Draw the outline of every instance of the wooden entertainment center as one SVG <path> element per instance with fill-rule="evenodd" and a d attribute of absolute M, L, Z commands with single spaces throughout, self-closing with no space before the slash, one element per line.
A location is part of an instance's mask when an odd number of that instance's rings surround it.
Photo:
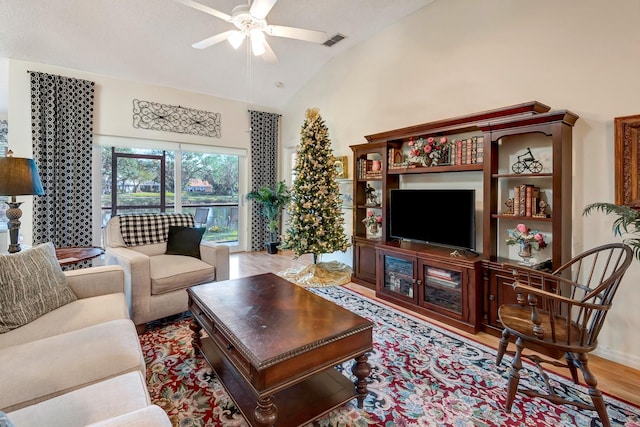
<path fill-rule="evenodd" d="M 572 148 L 572 128 L 579 116 L 567 110 L 556 110 L 535 101 L 422 124 L 366 136 L 367 143 L 351 146 L 354 156 L 353 281 L 376 290 L 376 296 L 470 332 L 484 331 L 497 334 L 503 330 L 497 317 L 498 306 L 516 300 L 510 285 L 510 273 L 502 263 L 518 263 L 517 250 L 506 245 L 507 231 L 520 223 L 541 230 L 550 245 L 536 254 L 550 262 L 552 269 L 571 259 Z M 461 188 L 460 175 L 480 186 L 476 196 L 476 206 L 481 215 L 481 223 L 475 222 L 482 242 L 474 252 L 394 239 L 389 234 L 390 191 L 405 187 L 407 180 L 414 186 L 446 188 L 446 176 L 456 183 L 456 188 Z M 407 151 L 419 140 L 426 141 L 430 138 L 445 141 L 459 154 L 442 159 L 437 165 L 426 166 L 407 163 Z M 511 211 L 517 188 L 524 192 L 526 187 L 537 188 L 546 208 L 523 211 L 527 216 L 514 215 Z M 428 201 L 415 200 L 417 225 L 421 209 L 454 209 L 456 206 L 428 206 Z M 366 216 L 381 217 L 376 234 L 362 222 Z M 529 168 L 533 153 L 541 166 Z M 447 174 L 444 179 L 430 180 L 435 174 Z M 458 140 L 466 143 L 463 150 Z M 460 160 L 461 150 L 467 155 Z"/>

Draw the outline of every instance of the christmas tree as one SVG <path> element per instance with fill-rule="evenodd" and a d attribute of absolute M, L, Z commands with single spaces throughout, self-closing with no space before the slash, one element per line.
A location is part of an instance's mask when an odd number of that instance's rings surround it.
<path fill-rule="evenodd" d="M 284 247 L 292 250 L 296 256 L 312 253 L 315 265 L 320 254 L 346 250 L 350 246 L 344 231 L 344 224 L 334 162 L 327 128 L 317 109 L 307 109 L 306 118 L 301 130 L 301 144 L 297 151 L 297 160 L 294 168 L 295 178 L 291 190 L 292 200 L 288 208 L 289 218 L 284 238 Z"/>

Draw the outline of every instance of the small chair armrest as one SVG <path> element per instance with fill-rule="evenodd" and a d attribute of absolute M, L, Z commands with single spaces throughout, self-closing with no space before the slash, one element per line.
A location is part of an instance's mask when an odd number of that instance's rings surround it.
<path fill-rule="evenodd" d="M 513 285 L 513 289 L 518 293 L 524 293 L 545 298 L 572 306 L 577 306 L 592 309 L 603 309 L 603 305 L 599 304 L 594 304 L 566 297 L 556 293 L 545 291 L 545 290 L 516 281 Z M 575 287 L 575 283 L 571 282 L 574 285 Z"/>
<path fill-rule="evenodd" d="M 568 285 L 574 287 L 579 286 L 578 284 L 557 274 L 534 269 L 518 265 L 506 263 L 503 263 L 501 267 L 509 269 L 513 272 L 515 282 L 517 276 L 526 278 L 526 282 L 531 283 L 535 281 L 535 282 L 546 283 L 552 283 Z M 560 292 L 561 286 L 556 286 L 556 292 Z"/>
<path fill-rule="evenodd" d="M 215 267 L 215 280 L 220 281 L 229 279 L 229 247 L 225 245 L 212 242 L 203 241 L 200 246 L 201 260 Z"/>
<path fill-rule="evenodd" d="M 139 252 L 123 247 L 108 247 L 106 250 L 106 263 L 109 265 L 118 265 L 123 268 L 125 279 L 125 292 L 129 299 L 132 294 L 146 296 L 151 296 L 150 261 L 148 256 Z M 136 283 L 135 289 L 132 288 L 132 283 Z"/>
<path fill-rule="evenodd" d="M 124 270 L 118 266 L 97 266 L 94 267 L 64 272 L 68 284 L 76 296 L 81 299 L 86 298 L 114 293 L 125 293 Z"/>

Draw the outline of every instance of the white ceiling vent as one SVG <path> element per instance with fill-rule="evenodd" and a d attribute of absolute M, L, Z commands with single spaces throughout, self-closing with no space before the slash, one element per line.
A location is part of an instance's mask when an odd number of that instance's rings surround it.
<path fill-rule="evenodd" d="M 338 33 L 333 36 L 324 42 L 323 45 L 330 47 L 338 43 L 347 37 L 339 33 Z"/>

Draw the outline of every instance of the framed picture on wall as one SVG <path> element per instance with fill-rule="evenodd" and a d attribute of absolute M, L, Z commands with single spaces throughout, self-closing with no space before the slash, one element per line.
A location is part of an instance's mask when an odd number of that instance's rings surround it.
<path fill-rule="evenodd" d="M 347 156 L 342 156 L 340 157 L 335 157 L 334 163 L 336 170 L 337 174 L 336 178 L 339 179 L 343 179 L 348 178 L 348 167 Z"/>
<path fill-rule="evenodd" d="M 619 205 L 624 205 L 640 210 L 640 115 L 635 115 L 615 118 L 615 203 Z"/>

